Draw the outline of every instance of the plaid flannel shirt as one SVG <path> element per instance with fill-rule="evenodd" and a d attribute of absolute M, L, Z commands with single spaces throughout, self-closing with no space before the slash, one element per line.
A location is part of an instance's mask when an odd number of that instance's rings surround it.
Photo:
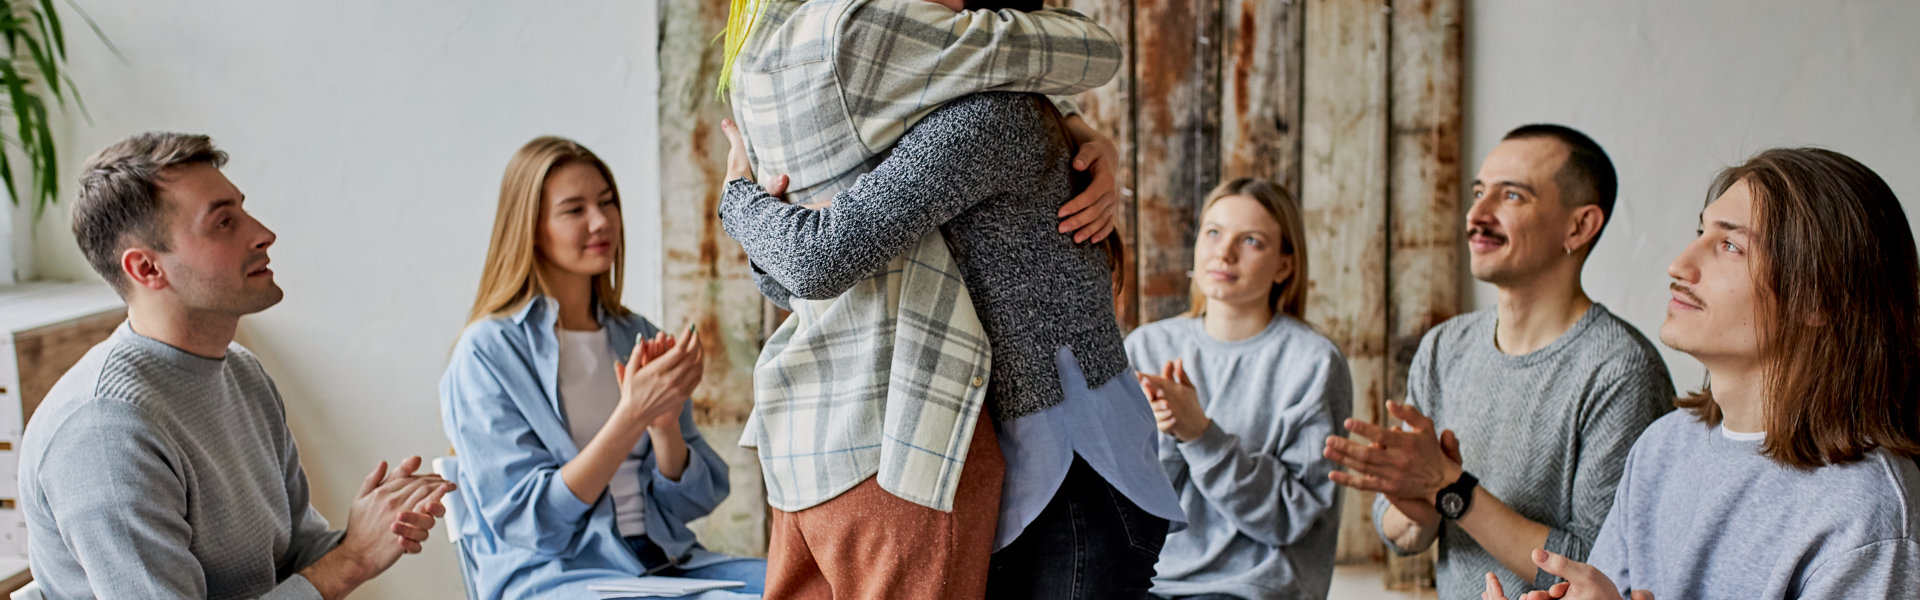
<path fill-rule="evenodd" d="M 740 444 L 758 449 L 772 507 L 796 512 L 830 499 L 870 477 L 895 496 L 938 510 L 950 511 L 972 432 L 984 403 L 991 359 L 984 330 L 942 235 L 930 234 L 912 249 L 835 299 L 790 301 L 795 314 L 770 337 L 754 370 L 756 401 Z M 731 99 L 756 173 L 790 175 L 789 200 L 802 204 L 828 200 L 884 159 L 888 149 L 919 119 L 951 99 L 982 91 L 1022 91 L 1064 96 L 1105 84 L 1120 67 L 1118 41 L 1090 19 L 1069 10 L 956 12 L 923 0 L 763 0 L 753 30 L 735 66 Z M 1069 114 L 1072 104 L 1056 99 Z"/>

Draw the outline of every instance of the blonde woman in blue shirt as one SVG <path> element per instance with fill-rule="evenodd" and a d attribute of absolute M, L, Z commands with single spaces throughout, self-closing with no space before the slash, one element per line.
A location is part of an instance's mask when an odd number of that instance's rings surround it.
<path fill-rule="evenodd" d="M 587 149 L 569 140 L 544 136 L 527 144 L 513 157 L 504 176 L 491 243 L 469 325 L 459 341 L 441 385 L 443 424 L 461 461 L 459 498 L 470 517 L 460 524 L 466 574 L 479 596 L 491 598 L 593 597 L 587 586 L 597 580 L 650 574 L 741 581 L 745 586 L 699 598 L 737 598 L 760 593 L 766 562 L 707 552 L 686 524 L 711 512 L 729 493 L 728 467 L 695 429 L 688 396 L 701 380 L 703 346 L 691 329 L 671 338 L 621 304 L 624 252 L 620 197 L 608 167 Z"/>

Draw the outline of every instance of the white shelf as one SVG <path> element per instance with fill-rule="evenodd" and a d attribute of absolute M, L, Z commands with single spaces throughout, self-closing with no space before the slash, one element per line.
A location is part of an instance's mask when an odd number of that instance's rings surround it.
<path fill-rule="evenodd" d="M 68 282 L 32 282 L 9 286 L 0 286 L 0 332 L 17 333 L 123 308 L 125 304 L 111 287 L 101 282 L 72 283 Z"/>

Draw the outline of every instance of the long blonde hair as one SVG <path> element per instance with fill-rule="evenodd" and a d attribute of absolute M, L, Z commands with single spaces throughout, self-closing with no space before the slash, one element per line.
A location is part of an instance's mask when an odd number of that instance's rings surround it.
<path fill-rule="evenodd" d="M 547 175 L 560 166 L 577 163 L 590 164 L 603 175 L 618 207 L 620 196 L 613 175 L 605 163 L 589 150 L 574 141 L 554 136 L 543 136 L 528 142 L 511 159 L 503 176 L 494 225 L 480 285 L 470 314 L 469 323 L 491 318 L 518 308 L 535 297 L 550 294 L 550 287 L 536 264 L 539 259 L 536 244 L 545 202 L 544 185 Z M 623 317 L 630 313 L 621 305 L 625 250 L 624 242 L 617 244 L 612 269 L 592 277 L 595 300 L 610 315 Z"/>
<path fill-rule="evenodd" d="M 1304 283 L 1308 270 L 1308 254 L 1304 239 L 1304 226 L 1301 208 L 1293 196 L 1280 184 L 1266 179 L 1243 177 L 1222 183 L 1210 192 L 1199 214 L 1203 215 L 1221 199 L 1233 196 L 1245 196 L 1256 201 L 1279 223 L 1282 237 L 1277 246 L 1281 253 L 1294 259 L 1293 273 L 1284 284 L 1272 284 L 1269 295 L 1269 308 L 1277 314 L 1284 314 L 1303 321 L 1306 287 Z M 1195 282 L 1190 288 L 1191 308 L 1184 316 L 1195 317 L 1203 315 L 1206 309 L 1207 298 Z"/>

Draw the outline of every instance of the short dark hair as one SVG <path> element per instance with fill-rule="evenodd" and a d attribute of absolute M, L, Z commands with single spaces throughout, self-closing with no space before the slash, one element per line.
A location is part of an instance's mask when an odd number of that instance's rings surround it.
<path fill-rule="evenodd" d="M 1617 173 L 1606 152 L 1587 135 L 1568 127 L 1555 124 L 1528 124 L 1511 130 L 1501 139 L 1508 140 L 1539 138 L 1550 138 L 1561 142 L 1568 150 L 1568 156 L 1556 175 L 1555 181 L 1563 201 L 1569 206 L 1598 205 L 1602 213 L 1604 222 L 1591 243 L 1596 244 L 1612 216 L 1618 189 Z"/>
<path fill-rule="evenodd" d="M 226 163 L 228 156 L 215 147 L 208 136 L 194 134 L 151 132 L 129 137 L 100 151 L 87 160 L 81 171 L 80 187 L 72 215 L 72 228 L 78 245 L 91 266 L 124 297 L 130 283 L 121 271 L 119 255 L 132 245 L 144 245 L 161 252 L 169 251 L 164 218 L 166 210 L 158 194 L 158 184 L 170 169 L 195 164 L 208 164 L 218 168 Z"/>
<path fill-rule="evenodd" d="M 1914 368 L 1920 354 L 1920 256 L 1908 219 L 1890 186 L 1872 170 L 1844 154 L 1817 148 L 1770 149 L 1718 174 L 1706 197 L 1709 204 L 1733 186 L 1745 182 L 1753 203 L 1756 257 L 1757 321 L 1769 324 L 1760 342 L 1767 436 L 1761 452 L 1781 465 L 1806 469 L 1858 461 L 1878 447 L 1904 457 L 1920 456 L 1920 374 Z M 1708 387 L 1676 402 L 1706 423 L 1719 425 L 1723 416 Z"/>

